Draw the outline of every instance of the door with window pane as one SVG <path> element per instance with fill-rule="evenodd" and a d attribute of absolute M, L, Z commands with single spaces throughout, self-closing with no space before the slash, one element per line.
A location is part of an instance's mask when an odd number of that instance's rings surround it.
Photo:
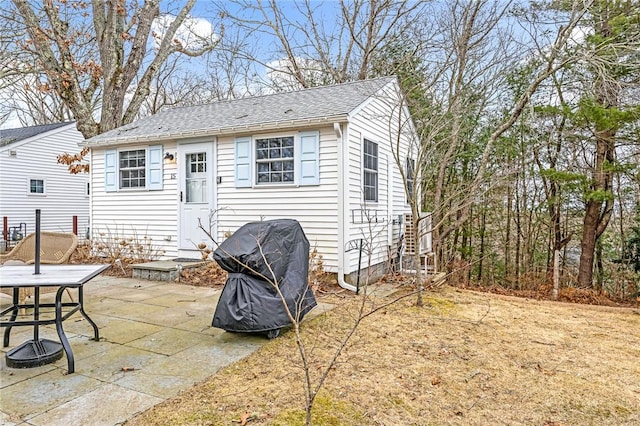
<path fill-rule="evenodd" d="M 186 190 L 185 197 L 185 203 L 207 203 L 208 199 L 207 192 L 207 181 L 206 177 L 207 167 L 207 151 L 201 152 L 189 153 L 185 155 L 185 186 Z"/>
<path fill-rule="evenodd" d="M 180 145 L 177 161 L 177 166 L 180 170 L 180 192 L 179 196 L 180 208 L 179 230 L 180 250 L 196 250 L 197 245 L 201 242 L 208 242 L 206 234 L 199 228 L 200 223 L 209 230 L 210 222 L 210 214 L 213 209 L 213 194 L 212 143 Z"/>

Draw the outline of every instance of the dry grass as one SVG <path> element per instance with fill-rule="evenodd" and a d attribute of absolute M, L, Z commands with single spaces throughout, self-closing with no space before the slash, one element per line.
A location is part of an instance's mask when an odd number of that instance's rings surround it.
<path fill-rule="evenodd" d="M 496 425 L 626 425 L 640 424 L 640 310 L 542 301 L 463 290 L 446 287 L 427 294 L 429 307 L 417 308 L 412 297 L 388 307 L 368 318 L 359 326 L 356 335 L 331 373 L 316 402 L 314 425 Z M 129 421 L 126 425 L 300 425 L 303 418 L 302 372 L 292 333 L 285 333 L 242 361 L 230 366 L 204 382 Z M 360 298 L 350 294 L 331 295 L 337 307 L 327 314 L 304 323 L 303 332 L 314 363 L 312 372 L 317 375 L 326 365 L 336 343 L 351 325 Z M 386 300 L 377 299 L 371 302 L 380 304 Z"/>

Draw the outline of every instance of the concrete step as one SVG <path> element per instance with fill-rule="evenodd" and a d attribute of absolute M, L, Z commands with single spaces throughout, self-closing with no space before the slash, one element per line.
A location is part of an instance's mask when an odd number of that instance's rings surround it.
<path fill-rule="evenodd" d="M 198 267 L 205 264 L 206 262 L 194 259 L 183 259 L 179 258 L 172 260 L 161 260 L 137 264 L 132 265 L 132 278 L 137 279 L 145 279 L 159 281 L 174 281 L 178 278 L 181 271 L 185 269 Z"/>

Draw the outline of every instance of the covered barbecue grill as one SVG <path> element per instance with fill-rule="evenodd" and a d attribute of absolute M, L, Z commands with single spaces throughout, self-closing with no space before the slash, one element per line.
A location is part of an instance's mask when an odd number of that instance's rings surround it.
<path fill-rule="evenodd" d="M 294 219 L 276 219 L 245 224 L 215 250 L 213 257 L 221 267 L 228 272 L 228 277 L 219 299 L 212 322 L 214 327 L 234 332 L 265 332 L 270 337 L 277 336 L 281 328 L 292 324 L 275 286 L 279 288 L 292 315 L 299 321 L 316 305 L 316 300 L 308 284 L 309 250 L 309 243 L 300 224 Z"/>

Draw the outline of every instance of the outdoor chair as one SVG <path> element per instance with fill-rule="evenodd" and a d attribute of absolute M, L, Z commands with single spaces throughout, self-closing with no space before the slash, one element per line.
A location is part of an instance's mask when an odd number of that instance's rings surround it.
<path fill-rule="evenodd" d="M 40 231 L 40 260 L 41 264 L 62 264 L 68 262 L 71 255 L 75 250 L 78 244 L 78 240 L 76 235 L 72 233 L 67 233 L 47 231 Z M 36 234 L 33 233 L 28 235 L 23 239 L 8 253 L 4 254 L 0 254 L 0 266 L 15 264 L 35 264 L 35 256 Z M 31 296 L 32 289 L 20 289 L 20 303 L 23 304 L 29 296 Z M 12 290 L 3 288 L 3 292 L 10 295 Z M 53 286 L 50 290 L 56 290 Z"/>

